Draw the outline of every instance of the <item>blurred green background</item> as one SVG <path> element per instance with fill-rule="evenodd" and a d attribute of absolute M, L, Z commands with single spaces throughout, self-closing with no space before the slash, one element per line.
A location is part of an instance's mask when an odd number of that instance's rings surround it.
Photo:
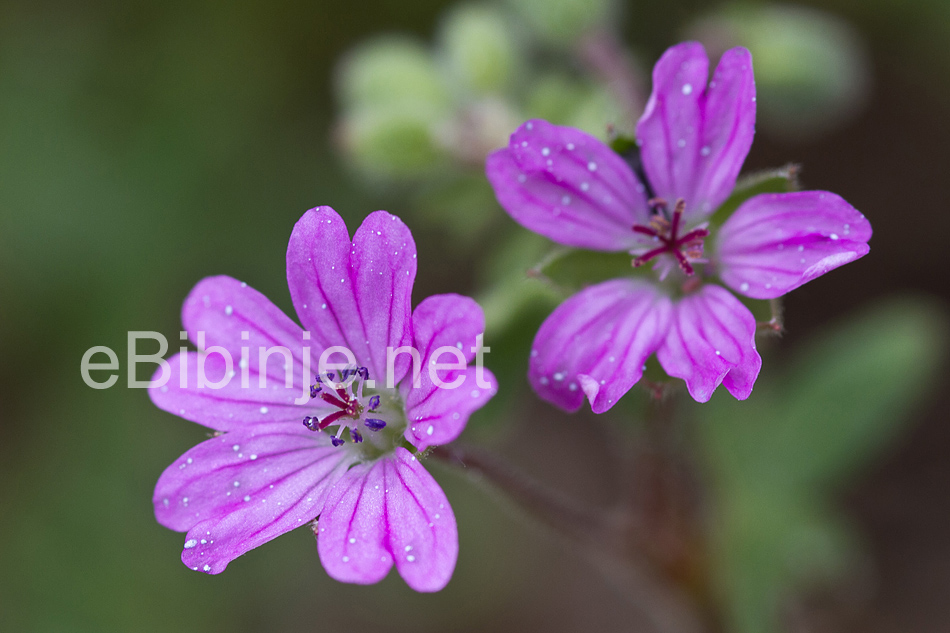
<path fill-rule="evenodd" d="M 635 393 L 607 419 L 563 415 L 533 399 L 525 384 L 528 343 L 548 304 L 514 304 L 513 295 L 531 295 L 519 280 L 543 249 L 501 213 L 479 179 L 478 153 L 450 152 L 401 118 L 423 155 L 410 173 L 393 174 L 386 140 L 361 145 L 356 132 L 376 133 L 399 109 L 365 110 L 347 92 L 346 55 L 356 47 L 392 31 L 408 36 L 475 71 L 468 90 L 449 81 L 442 116 L 488 112 L 483 144 L 511 131 L 504 122 L 539 111 L 580 125 L 629 127 L 638 112 L 597 87 L 569 48 L 588 17 L 601 20 L 621 36 L 642 79 L 664 48 L 686 37 L 700 37 L 712 51 L 739 41 L 753 48 L 760 94 L 760 126 L 746 171 L 798 162 L 806 187 L 837 191 L 870 218 L 875 230 L 870 256 L 794 291 L 785 304 L 788 335 L 763 347 L 766 363 L 752 399 L 740 404 L 718 397 L 707 408 L 685 407 L 706 477 L 714 592 L 728 630 L 905 632 L 945 631 L 950 617 L 950 391 L 945 356 L 950 271 L 944 255 L 950 222 L 950 4 L 944 0 L 834 0 L 781 8 L 760 3 L 639 0 L 620 5 L 581 1 L 484 3 L 504 16 L 510 51 L 496 29 L 445 36 L 453 4 L 428 0 L 396 2 L 58 2 L 5 0 L 0 11 L 0 631 L 577 631 L 650 630 L 639 609 L 561 541 L 455 468 L 432 465 L 457 512 L 462 550 L 454 579 L 440 595 L 415 595 L 394 575 L 373 588 L 337 584 L 321 570 L 310 531 L 297 530 L 244 556 L 216 578 L 190 572 L 178 561 L 183 537 L 154 523 L 151 488 L 166 465 L 205 435 L 205 430 L 153 408 L 145 391 L 124 389 L 127 330 L 158 330 L 175 343 L 181 302 L 200 277 L 225 273 L 246 281 L 291 313 L 283 259 L 292 226 L 307 207 L 331 204 L 354 229 L 368 212 L 382 207 L 407 219 L 421 252 L 415 300 L 436 292 L 469 292 L 492 300 L 499 313 L 489 364 L 503 379 L 500 401 L 473 418 L 465 438 L 502 453 L 525 472 L 588 503 L 609 505 L 620 482 L 606 455 L 617 433 L 630 435 L 645 396 Z M 110 345 L 123 360 L 119 386 L 95 392 L 80 379 L 79 358 L 91 345 Z M 464 55 L 488 46 L 511 72 L 494 96 L 491 73 Z"/>

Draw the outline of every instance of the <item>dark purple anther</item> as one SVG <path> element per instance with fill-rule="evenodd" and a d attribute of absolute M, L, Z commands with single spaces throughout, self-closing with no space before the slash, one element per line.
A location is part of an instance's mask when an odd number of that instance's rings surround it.
<path fill-rule="evenodd" d="M 369 418 L 364 421 L 365 426 L 372 431 L 378 431 L 382 429 L 386 426 L 386 422 L 382 420 Z"/>
<path fill-rule="evenodd" d="M 363 380 L 368 380 L 369 376 L 368 368 L 364 367 L 359 367 L 356 371 Z"/>
<path fill-rule="evenodd" d="M 321 386 L 318 382 L 318 384 L 311 385 L 310 389 L 310 393 L 311 399 L 318 397 L 319 394 L 321 390 Z"/>
<path fill-rule="evenodd" d="M 311 431 L 318 431 L 318 420 L 314 417 L 308 416 L 303 419 L 303 425 Z"/>
<path fill-rule="evenodd" d="M 350 429 L 350 437 L 354 443 L 361 443 L 363 440 L 363 436 L 355 429 Z"/>
<path fill-rule="evenodd" d="M 342 446 L 344 444 L 344 440 L 335 436 L 331 436 L 331 443 L 336 447 Z"/>
<path fill-rule="evenodd" d="M 380 405 L 380 395 L 375 395 L 370 398 L 368 404 L 369 411 L 375 411 Z"/>

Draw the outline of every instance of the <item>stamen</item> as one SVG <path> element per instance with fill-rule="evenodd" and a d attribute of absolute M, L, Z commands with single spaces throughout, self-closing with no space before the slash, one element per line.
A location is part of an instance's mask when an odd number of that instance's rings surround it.
<path fill-rule="evenodd" d="M 365 367 L 347 367 L 339 372 L 341 383 L 334 382 L 332 372 L 316 378 L 316 383 L 311 386 L 312 397 L 318 397 L 336 409 L 321 419 L 316 416 L 308 416 L 303 419 L 304 426 L 312 431 L 325 430 L 334 425 L 338 426 L 334 435 L 330 435 L 332 444 L 336 446 L 343 446 L 347 435 L 353 443 L 361 443 L 365 439 L 358 427 L 361 422 L 371 431 L 378 431 L 386 427 L 386 422 L 376 418 L 363 419 L 364 410 L 375 411 L 381 406 L 381 397 L 377 395 L 370 396 L 368 402 L 363 400 L 363 385 L 369 378 L 369 370 Z M 354 378 L 358 379 L 354 385 Z"/>
<path fill-rule="evenodd" d="M 364 420 L 365 426 L 370 430 L 375 432 L 385 428 L 386 422 L 382 420 L 378 419 L 369 418 Z"/>

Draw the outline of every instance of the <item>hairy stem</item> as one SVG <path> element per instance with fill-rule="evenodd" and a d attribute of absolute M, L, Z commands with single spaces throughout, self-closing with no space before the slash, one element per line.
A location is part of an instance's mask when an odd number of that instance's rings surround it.
<path fill-rule="evenodd" d="M 702 633 L 704 629 L 689 600 L 677 587 L 660 579 L 649 564 L 639 558 L 630 546 L 630 532 L 635 529 L 629 509 L 623 506 L 606 511 L 576 501 L 526 475 L 499 456 L 485 449 L 459 443 L 435 448 L 430 455 L 464 468 L 503 492 L 514 502 L 561 536 L 570 540 L 590 563 L 642 613 L 658 633 Z"/>

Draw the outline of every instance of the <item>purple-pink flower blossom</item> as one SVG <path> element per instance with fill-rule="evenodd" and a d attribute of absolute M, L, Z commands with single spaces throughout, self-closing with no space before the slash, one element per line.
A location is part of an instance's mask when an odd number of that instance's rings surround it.
<path fill-rule="evenodd" d="M 518 223 L 561 244 L 595 250 L 630 252 L 635 267 L 651 263 L 655 274 L 612 280 L 583 289 L 560 305 L 541 326 L 532 349 L 528 379 L 541 397 L 567 410 L 578 410 L 586 396 L 595 412 L 607 411 L 641 378 L 646 360 L 653 352 L 668 375 L 683 379 L 692 398 L 705 403 L 721 383 L 736 399 L 748 398 L 762 363 L 755 346 L 756 321 L 750 311 L 716 279 L 736 293 L 754 299 L 774 299 L 831 270 L 867 254 L 872 229 L 867 219 L 839 196 L 821 191 L 758 195 L 744 202 L 713 236 L 706 220 L 729 197 L 753 139 L 756 109 L 751 55 L 743 47 L 726 51 L 709 81 L 709 61 L 700 43 L 682 43 L 667 50 L 654 68 L 652 94 L 636 129 L 640 156 L 635 168 L 599 140 L 576 129 L 556 126 L 541 120 L 527 121 L 512 135 L 510 144 L 487 157 L 487 175 L 501 204 Z"/>
<path fill-rule="evenodd" d="M 343 220 L 328 206 L 308 211 L 296 224 L 287 250 L 287 273 L 291 297 L 302 328 L 257 291 L 227 276 L 207 278 L 194 287 L 183 307 L 182 321 L 190 339 L 205 352 L 186 352 L 170 360 L 170 377 L 164 385 L 152 387 L 149 394 L 158 407 L 214 430 L 216 435 L 186 452 L 161 475 L 152 498 L 158 523 L 186 534 L 182 560 L 190 569 L 219 574 L 233 559 L 287 531 L 308 524 L 314 528 L 321 562 L 331 577 L 341 581 L 365 584 L 382 580 L 394 564 L 409 586 L 418 591 L 438 591 L 451 579 L 459 545 L 454 514 L 441 488 L 422 466 L 416 452 L 457 438 L 471 414 L 493 397 L 498 385 L 488 370 L 470 365 L 480 347 L 485 317 L 473 299 L 456 295 L 431 296 L 411 310 L 411 293 L 416 271 L 416 249 L 411 233 L 400 219 L 381 210 L 368 216 L 351 241 Z M 314 377 L 321 354 L 337 345 L 351 351 L 357 365 Z M 417 379 L 409 352 L 388 360 L 387 350 L 416 349 L 421 362 Z M 459 351 L 455 365 L 438 357 L 447 346 Z M 232 366 L 221 351 L 240 361 Z"/>

